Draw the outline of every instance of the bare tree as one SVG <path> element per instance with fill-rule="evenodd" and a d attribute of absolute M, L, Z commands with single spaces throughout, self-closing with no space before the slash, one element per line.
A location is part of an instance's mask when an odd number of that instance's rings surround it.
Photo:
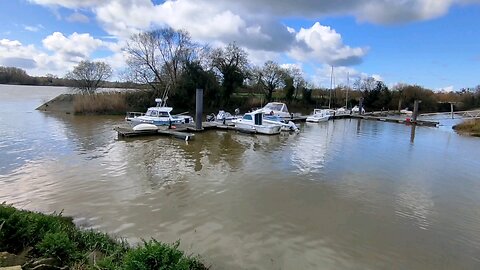
<path fill-rule="evenodd" d="M 224 103 L 228 103 L 229 98 L 236 88 L 242 86 L 248 72 L 248 55 L 245 50 L 239 47 L 234 43 L 230 43 L 224 48 L 217 48 L 213 50 L 210 55 L 211 67 L 221 78 L 223 89 L 223 99 Z"/>
<path fill-rule="evenodd" d="M 284 82 L 285 70 L 279 66 L 277 62 L 271 61 L 267 61 L 261 69 L 257 69 L 255 73 L 258 82 L 261 86 L 265 92 L 267 101 L 272 101 L 273 91 L 278 88 L 283 87 Z"/>
<path fill-rule="evenodd" d="M 175 88 L 185 67 L 185 64 L 192 61 L 197 57 L 199 49 L 199 45 L 192 41 L 188 32 L 183 30 L 175 30 L 171 28 L 163 28 L 157 30 L 136 34 L 131 37 L 124 50 L 127 54 L 128 73 L 130 76 L 130 80 L 144 84 L 148 84 L 153 90 L 159 90 L 167 85 L 169 85 Z"/>
<path fill-rule="evenodd" d="M 78 65 L 74 67 L 73 71 L 67 73 L 66 78 L 75 82 L 72 88 L 82 94 L 91 94 L 95 93 L 97 89 L 101 87 L 106 80 L 111 77 L 112 73 L 112 68 L 107 63 L 101 62 L 82 61 Z"/>
<path fill-rule="evenodd" d="M 297 98 L 299 91 L 301 91 L 306 85 L 307 84 L 305 79 L 304 79 L 302 70 L 299 67 L 295 66 L 291 66 L 293 67 L 289 67 L 286 71 L 289 76 L 292 77 L 293 81 L 293 86 L 295 87 L 294 96 L 295 100 Z"/>

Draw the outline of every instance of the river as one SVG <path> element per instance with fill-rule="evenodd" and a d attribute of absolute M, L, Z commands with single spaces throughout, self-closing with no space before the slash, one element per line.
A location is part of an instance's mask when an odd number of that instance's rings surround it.
<path fill-rule="evenodd" d="M 211 131 L 198 134 L 189 142 L 162 137 L 118 139 L 113 127 L 123 121 L 122 116 L 80 116 L 39 112 L 34 108 L 68 89 L 62 88 L 0 85 L 0 199 L 18 207 L 50 213 L 56 211 L 73 217 L 79 226 L 93 228 L 126 238 L 132 243 L 152 238 L 167 242 L 181 241 L 180 247 L 189 254 L 199 254 L 212 269 L 480 269 L 480 139 L 458 135 L 451 130 L 452 120 L 440 128 L 420 127 L 415 128 L 401 124 L 349 119 L 317 124 L 301 124 L 301 133 L 268 137 L 239 134 L 231 131 Z"/>

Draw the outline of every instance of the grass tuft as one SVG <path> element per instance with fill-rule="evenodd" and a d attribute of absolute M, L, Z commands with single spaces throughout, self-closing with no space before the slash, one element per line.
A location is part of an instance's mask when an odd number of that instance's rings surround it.
<path fill-rule="evenodd" d="M 471 120 L 468 120 L 464 122 L 453 127 L 458 133 L 468 135 L 480 137 L 480 119 L 475 119 Z"/>

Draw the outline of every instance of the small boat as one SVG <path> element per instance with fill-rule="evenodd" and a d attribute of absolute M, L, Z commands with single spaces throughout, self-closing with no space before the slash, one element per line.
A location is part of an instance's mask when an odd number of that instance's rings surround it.
<path fill-rule="evenodd" d="M 351 111 L 347 109 L 345 108 L 347 107 L 342 107 L 338 109 L 337 108 L 334 112 L 336 113 L 333 115 L 337 116 L 350 115 L 351 113 Z"/>
<path fill-rule="evenodd" d="M 353 107 L 351 111 L 353 112 L 351 113 L 358 114 L 360 113 L 360 110 L 358 106 L 357 105 Z M 365 113 L 365 109 L 363 107 L 362 109 L 362 113 L 360 114 L 364 114 Z"/>
<path fill-rule="evenodd" d="M 331 110 L 326 109 L 314 109 L 314 110 L 313 114 L 307 117 L 306 121 L 309 122 L 313 122 L 317 123 L 320 122 L 324 122 L 328 121 L 331 115 Z"/>
<path fill-rule="evenodd" d="M 135 131 L 154 131 L 158 130 L 158 126 L 152 124 L 142 123 L 134 126 L 133 129 Z"/>
<path fill-rule="evenodd" d="M 254 112 L 250 113 L 245 113 L 241 119 L 233 120 L 234 125 L 239 131 L 251 133 L 256 133 L 269 135 L 280 134 L 282 126 L 278 124 L 273 124 L 264 122 L 263 117 L 263 113 L 259 112 Z"/>
<path fill-rule="evenodd" d="M 290 118 L 293 116 L 289 112 L 286 104 L 278 102 L 269 102 L 271 103 L 267 103 L 263 108 L 253 111 L 256 112 L 254 113 L 261 112 L 266 115 L 282 117 L 283 118 Z"/>
<path fill-rule="evenodd" d="M 236 109 L 235 112 L 237 114 L 233 115 L 228 112 L 223 111 L 225 110 L 220 110 L 218 114 L 214 116 L 213 112 L 211 115 L 207 116 L 207 121 L 210 122 L 219 122 L 224 124 L 229 124 L 233 122 L 233 120 L 235 120 L 239 119 L 238 113 L 239 115 L 239 109 Z"/>
<path fill-rule="evenodd" d="M 157 106 L 148 108 L 147 113 L 131 112 L 127 112 L 126 121 L 131 123 L 132 127 L 141 124 L 149 124 L 157 126 L 161 126 L 183 124 L 192 123 L 194 119 L 190 116 L 182 115 L 171 115 L 170 112 L 174 109 L 171 107 L 166 107 L 166 103 L 165 100 L 162 104 L 162 99 L 158 98 L 154 100 L 157 102 Z"/>
<path fill-rule="evenodd" d="M 400 110 L 401 115 L 402 114 L 411 115 L 414 113 L 412 111 L 408 110 L 408 106 L 407 108 Z"/>

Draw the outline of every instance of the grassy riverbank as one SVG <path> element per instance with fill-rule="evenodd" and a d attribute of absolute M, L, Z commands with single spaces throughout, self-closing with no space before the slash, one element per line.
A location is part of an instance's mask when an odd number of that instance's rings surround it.
<path fill-rule="evenodd" d="M 64 217 L 59 214 L 48 215 L 17 209 L 4 203 L 0 207 L 0 255 L 0 267 L 18 264 L 23 264 L 22 269 L 32 269 L 41 264 L 51 265 L 55 269 L 63 269 L 67 267 L 71 269 L 152 269 L 207 269 L 198 258 L 185 255 L 178 247 L 178 243 L 172 245 L 161 243 L 155 240 L 146 241 L 141 245 L 134 247 L 129 246 L 125 241 L 112 238 L 106 234 L 88 230 L 80 230 L 73 223 L 71 218 Z"/>
<path fill-rule="evenodd" d="M 453 127 L 457 132 L 461 134 L 474 136 L 479 137 L 480 137 L 480 119 L 476 119 L 472 120 L 469 120 L 457 125 Z"/>

